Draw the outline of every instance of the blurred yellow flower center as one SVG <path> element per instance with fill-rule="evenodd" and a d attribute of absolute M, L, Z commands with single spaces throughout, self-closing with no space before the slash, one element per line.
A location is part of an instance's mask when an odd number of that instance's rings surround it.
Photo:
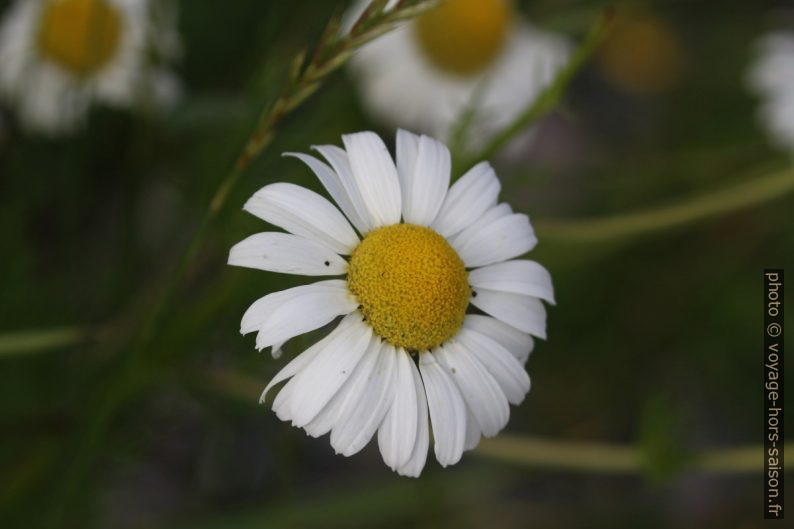
<path fill-rule="evenodd" d="M 44 10 L 40 30 L 39 41 L 41 52 L 46 56 L 74 74 L 80 76 L 87 76 L 98 71 L 111 60 L 118 47 L 121 30 L 121 19 L 118 10 L 103 0 L 52 0 Z"/>
<path fill-rule="evenodd" d="M 420 16 L 415 23 L 415 34 L 422 49 L 433 63 L 441 69 L 450 73 L 463 76 L 475 74 L 487 68 L 499 54 L 505 43 L 512 14 L 508 0 L 447 0 L 438 7 Z"/>
<path fill-rule="evenodd" d="M 662 92 L 672 86 L 682 74 L 683 54 L 679 38 L 674 29 L 668 22 L 651 14 L 629 13 L 616 17 L 610 34 L 599 52 L 600 65 L 609 80 L 630 93 L 651 94 Z"/>
<path fill-rule="evenodd" d="M 410 224 L 398 224 L 371 231 L 353 252 L 349 267 L 348 284 L 361 306 L 361 310 L 376 333 L 391 344 L 413 351 L 421 351 L 436 347 L 454 335 L 462 325 L 470 294 L 466 270 L 463 262 L 446 240 L 432 229 Z"/>

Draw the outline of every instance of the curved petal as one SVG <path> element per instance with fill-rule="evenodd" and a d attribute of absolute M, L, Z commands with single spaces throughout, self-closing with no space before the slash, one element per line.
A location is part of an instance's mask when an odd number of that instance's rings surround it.
<path fill-rule="evenodd" d="M 455 341 L 451 341 L 433 352 L 439 361 L 447 370 L 459 389 L 481 432 L 487 437 L 495 436 L 507 423 L 509 419 L 509 404 L 503 392 L 493 377 L 481 363 L 466 347 Z"/>
<path fill-rule="evenodd" d="M 334 336 L 312 362 L 292 379 L 288 385 L 293 385 L 290 412 L 293 424 L 299 427 L 303 427 L 315 418 L 345 383 L 354 371 L 368 349 L 372 335 L 371 328 L 357 316 L 354 323 Z"/>
<path fill-rule="evenodd" d="M 375 222 L 374 227 L 381 227 L 399 223 L 401 214 L 401 197 L 399 180 L 394 162 L 381 138 L 373 132 L 361 132 L 342 136 L 343 140 L 358 191 L 370 216 Z"/>
<path fill-rule="evenodd" d="M 329 280 L 296 287 L 264 296 L 251 305 L 242 318 L 241 333 L 246 334 L 255 330 L 259 331 L 257 337 L 257 348 L 259 349 L 283 342 L 293 337 L 318 328 L 332 321 L 335 317 L 353 312 L 357 306 L 357 302 L 347 289 L 345 280 Z"/>
<path fill-rule="evenodd" d="M 294 157 L 304 162 L 316 175 L 324 187 L 356 229 L 361 233 L 366 233 L 369 229 L 369 223 L 365 222 L 356 208 L 343 183 L 343 181 L 338 171 L 333 169 L 326 164 L 312 156 L 306 154 L 287 152 L 282 155 L 287 156 Z M 347 169 L 349 173 L 349 165 Z"/>
<path fill-rule="evenodd" d="M 492 317 L 483 315 L 473 314 L 467 314 L 464 320 L 463 328 L 470 329 L 480 334 L 484 335 L 498 343 L 516 357 L 522 364 L 526 363 L 529 356 L 534 347 L 534 341 L 530 335 Z"/>
<path fill-rule="evenodd" d="M 504 217 L 513 213 L 513 211 L 509 204 L 505 202 L 493 206 L 486 211 L 481 218 L 476 221 L 475 224 L 484 224 L 489 223 L 499 218 Z"/>
<path fill-rule="evenodd" d="M 416 393 L 417 415 L 417 423 L 416 436 L 410 457 L 406 463 L 397 468 L 397 473 L 404 476 L 417 477 L 420 475 L 426 461 L 429 444 L 429 433 L 430 429 L 428 413 L 428 406 L 423 382 L 416 365 L 413 361 L 409 359 L 412 377 L 414 381 L 413 385 Z"/>
<path fill-rule="evenodd" d="M 395 470 L 408 462 L 416 441 L 418 415 L 417 404 L 417 390 L 411 369 L 412 361 L 407 352 L 398 348 L 397 353 L 395 387 L 393 400 L 380 428 L 378 434 L 379 450 L 386 465 Z"/>
<path fill-rule="evenodd" d="M 273 344 L 271 347 L 271 355 L 273 359 L 280 359 L 283 353 L 282 346 L 283 348 L 284 342 L 280 342 L 280 343 Z"/>
<path fill-rule="evenodd" d="M 475 222 L 490 208 L 495 205 L 501 186 L 493 169 L 488 162 L 481 162 L 473 167 L 451 186 L 436 218 L 430 226 L 436 231 L 447 238 L 458 233 Z"/>
<path fill-rule="evenodd" d="M 328 162 L 336 173 L 343 188 L 357 214 L 363 223 L 364 229 L 359 231 L 364 234 L 378 226 L 376 220 L 370 213 L 365 202 L 360 190 L 351 166 L 348 154 L 345 150 L 335 145 L 320 145 L 311 147 L 321 154 Z"/>
<path fill-rule="evenodd" d="M 377 362 L 375 368 L 367 378 L 365 387 L 359 396 L 354 399 L 354 405 L 350 407 L 331 432 L 331 445 L 339 453 L 345 456 L 350 456 L 361 450 L 370 440 L 381 424 L 393 401 L 396 370 L 395 366 L 398 354 L 395 348 L 386 342 L 382 342 L 377 353 Z"/>
<path fill-rule="evenodd" d="M 320 243 L 294 235 L 278 232 L 267 232 L 251 235 L 231 248 L 227 264 L 281 273 L 316 276 L 325 276 L 342 275 L 347 272 L 348 263 L 336 253 Z"/>
<path fill-rule="evenodd" d="M 436 361 L 433 352 L 420 353 L 419 367 L 424 383 L 428 404 L 434 439 L 434 448 L 437 460 L 443 467 L 457 463 L 463 453 L 466 429 L 466 407 L 459 390 L 443 367 Z"/>
<path fill-rule="evenodd" d="M 514 294 L 484 289 L 478 289 L 471 294 L 470 302 L 488 314 L 522 331 L 546 340 L 546 310 L 541 301 L 534 297 L 518 294 Z"/>
<path fill-rule="evenodd" d="M 245 204 L 244 209 L 260 218 L 289 232 L 321 244 L 339 254 L 349 255 L 360 241 L 351 226 L 335 206 L 318 194 L 303 187 L 288 183 L 276 183 L 264 187 L 255 193 Z"/>
<path fill-rule="evenodd" d="M 510 214 L 488 222 L 480 222 L 476 223 L 465 230 L 450 242 L 464 262 L 467 267 L 478 267 L 502 261 L 516 257 L 529 251 L 534 247 L 537 241 L 527 216 L 522 214 Z"/>
<path fill-rule="evenodd" d="M 509 403 L 516 405 L 521 403 L 530 388 L 530 381 L 529 376 L 523 367 L 513 355 L 495 341 L 476 332 L 462 328 L 457 337 L 461 344 L 473 353 L 498 383 L 505 395 Z"/>
<path fill-rule="evenodd" d="M 329 432 L 339 424 L 341 419 L 347 415 L 349 409 L 353 407 L 357 401 L 362 398 L 368 381 L 372 374 L 378 361 L 381 344 L 379 338 L 372 336 L 363 357 L 349 377 L 331 399 L 309 423 L 304 426 L 305 431 L 312 437 L 319 437 Z"/>
<path fill-rule="evenodd" d="M 533 296 L 547 301 L 554 304 L 554 292 L 549 272 L 537 262 L 526 260 L 513 260 L 492 264 L 469 272 L 469 283 L 476 289 L 484 289 Z"/>
<path fill-rule="evenodd" d="M 297 356 L 278 372 L 267 385 L 260 396 L 260 404 L 264 403 L 268 392 L 275 385 L 294 376 L 309 364 L 334 336 L 349 327 L 357 315 L 351 314 L 341 320 L 338 326 L 330 333 L 322 339 Z"/>
<path fill-rule="evenodd" d="M 396 154 L 395 158 L 401 189 L 403 200 L 403 209 L 405 206 L 405 198 L 408 194 L 408 190 L 406 186 L 415 169 L 419 146 L 419 140 L 420 136 L 399 128 L 396 137 Z"/>
<path fill-rule="evenodd" d="M 421 136 L 416 147 L 415 163 L 409 168 L 404 166 L 411 164 L 400 164 L 399 156 L 407 151 L 410 157 L 412 147 L 398 145 L 398 168 L 403 169 L 399 173 L 402 192 L 402 211 L 405 222 L 425 226 L 430 225 L 435 218 L 443 202 L 449 185 L 451 164 L 449 151 L 445 145 L 427 136 Z M 398 144 L 403 138 L 403 143 L 412 141 L 398 133 Z"/>
<path fill-rule="evenodd" d="M 482 432 L 470 407 L 467 406 L 466 430 L 464 446 L 464 451 L 475 449 L 482 437 Z"/>

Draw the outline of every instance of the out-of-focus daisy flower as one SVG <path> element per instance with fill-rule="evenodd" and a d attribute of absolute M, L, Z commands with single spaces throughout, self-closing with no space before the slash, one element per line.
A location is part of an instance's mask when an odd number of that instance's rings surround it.
<path fill-rule="evenodd" d="M 284 367 L 265 388 L 262 400 L 273 386 L 287 380 L 272 404 L 278 416 L 316 437 L 330 432 L 331 446 L 346 457 L 360 451 L 376 433 L 382 457 L 388 466 L 402 475 L 418 476 L 425 464 L 431 429 L 436 458 L 444 466 L 458 462 L 464 450 L 476 446 L 481 436 L 494 436 L 507 424 L 510 404 L 520 404 L 531 385 L 523 366 L 533 346 L 532 336 L 546 338 L 546 313 L 542 301 L 555 302 L 550 275 L 538 262 L 513 259 L 531 250 L 537 241 L 527 215 L 513 213 L 507 203 L 496 203 L 501 185 L 488 162 L 478 164 L 450 187 L 450 153 L 441 142 L 399 130 L 396 143 L 396 165 L 381 139 L 371 131 L 343 136 L 345 149 L 329 145 L 315 147 L 326 162 L 305 154 L 289 153 L 307 164 L 343 212 L 318 193 L 283 182 L 262 187 L 245 205 L 245 210 L 289 232 L 258 233 L 232 247 L 228 263 L 262 270 L 313 276 L 343 276 L 266 295 L 254 303 L 242 318 L 241 333 L 257 332 L 257 347 L 278 350 L 286 340 L 323 326 L 341 316 L 339 326 Z"/>
<path fill-rule="evenodd" d="M 612 28 L 598 55 L 598 63 L 606 78 L 613 84 L 627 92 L 643 95 L 660 93 L 673 86 L 680 77 L 683 69 L 683 54 L 677 33 L 669 23 L 660 17 L 648 12 L 620 12 L 612 24 Z"/>
<path fill-rule="evenodd" d="M 794 32 L 779 31 L 767 35 L 758 43 L 759 53 L 757 60 L 750 69 L 749 78 L 750 85 L 762 98 L 759 115 L 769 134 L 772 141 L 780 148 L 794 153 Z"/>
<path fill-rule="evenodd" d="M 392 125 L 420 130 L 447 139 L 463 112 L 474 110 L 472 140 L 479 140 L 509 124 L 518 113 L 533 101 L 567 59 L 569 45 L 559 36 L 533 27 L 519 16 L 510 0 L 447 0 L 440 6 L 365 46 L 351 61 L 351 68 L 359 84 L 364 103 L 375 116 Z M 369 2 L 360 2 L 347 16 L 353 21 Z"/>
<path fill-rule="evenodd" d="M 17 0 L 6 14 L 0 28 L 0 92 L 15 108 L 21 124 L 30 131 L 57 134 L 71 131 L 79 125 L 94 101 L 117 107 L 129 107 L 137 104 L 150 105 L 173 100 L 177 84 L 172 74 L 156 63 L 153 58 L 167 59 L 177 50 L 174 28 L 158 24 L 164 17 L 153 18 L 150 0 Z M 166 54 L 157 39 L 170 42 L 171 47 Z"/>

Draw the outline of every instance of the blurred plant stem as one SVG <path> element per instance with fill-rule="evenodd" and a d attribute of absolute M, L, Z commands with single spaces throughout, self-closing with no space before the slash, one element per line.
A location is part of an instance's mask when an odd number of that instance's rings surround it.
<path fill-rule="evenodd" d="M 519 436 L 502 435 L 491 439 L 484 439 L 474 453 L 482 457 L 492 458 L 519 465 L 577 471 L 622 474 L 645 473 L 649 464 L 644 453 L 636 447 L 599 443 L 589 443 L 554 440 Z M 735 448 L 709 449 L 693 454 L 687 464 L 680 467 L 683 472 L 702 471 L 724 473 L 740 473 L 761 471 L 763 464 L 763 456 L 764 450 L 762 444 Z M 794 450 L 794 443 L 785 444 L 785 450 Z"/>
<path fill-rule="evenodd" d="M 67 510 L 74 508 L 74 496 L 81 489 L 98 448 L 102 442 L 110 421 L 121 404 L 140 387 L 142 381 L 133 376 L 146 366 L 141 359 L 148 350 L 156 331 L 169 307 L 174 295 L 202 247 L 208 228 L 223 209 L 230 193 L 247 167 L 262 153 L 271 142 L 279 122 L 316 92 L 328 77 L 346 63 L 358 48 L 393 29 L 400 22 L 409 19 L 436 5 L 439 0 L 401 0 L 391 9 L 386 11 L 387 0 L 376 0 L 369 5 L 347 33 L 341 33 L 342 18 L 338 15 L 332 17 L 308 62 L 306 48 L 294 58 L 282 94 L 264 111 L 257 125 L 229 173 L 221 180 L 188 245 L 177 264 L 168 275 L 150 310 L 137 330 L 137 335 L 111 379 L 103 382 L 96 397 L 99 404 L 89 418 L 83 437 L 78 441 L 72 461 L 60 477 L 56 503 L 51 515 L 52 526 L 61 526 Z"/>
<path fill-rule="evenodd" d="M 0 357 L 7 357 L 20 356 L 77 345 L 89 339 L 91 334 L 88 329 L 76 326 L 68 327 L 69 326 L 46 329 L 38 329 L 5 333 L 0 334 Z"/>
<path fill-rule="evenodd" d="M 575 76 L 604 41 L 610 30 L 614 16 L 614 9 L 608 7 L 597 19 L 590 29 L 582 42 L 574 52 L 566 65 L 558 71 L 551 83 L 537 96 L 533 102 L 508 125 L 488 140 L 478 152 L 462 158 L 454 165 L 453 176 L 460 175 L 480 161 L 491 159 L 508 144 L 511 140 L 531 126 L 558 106 L 567 88 Z M 455 137 L 465 136 L 465 131 L 455 130 Z M 461 121 L 462 126 L 467 126 L 471 120 L 464 117 Z"/>
<path fill-rule="evenodd" d="M 536 228 L 544 239 L 554 239 L 570 242 L 593 242 L 619 238 L 627 238 L 665 229 L 678 227 L 761 204 L 784 196 L 794 191 L 794 167 L 785 170 L 758 177 L 749 178 L 729 188 L 713 192 L 701 197 L 687 199 L 679 203 L 641 212 L 589 219 L 562 221 L 549 221 L 536 223 Z"/>

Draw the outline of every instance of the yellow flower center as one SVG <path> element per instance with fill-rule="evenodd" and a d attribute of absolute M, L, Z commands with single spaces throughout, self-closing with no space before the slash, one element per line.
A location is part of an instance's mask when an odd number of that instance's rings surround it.
<path fill-rule="evenodd" d="M 415 23 L 415 34 L 421 47 L 431 61 L 441 69 L 450 73 L 462 76 L 472 75 L 483 70 L 492 63 L 502 49 L 506 39 L 512 14 L 508 0 L 447 0 L 438 7 L 420 16 Z"/>
<path fill-rule="evenodd" d="M 44 10 L 40 29 L 39 42 L 41 53 L 74 74 L 80 76 L 87 76 L 98 71 L 111 60 L 118 47 L 121 31 L 121 20 L 119 11 L 104 0 L 53 0 Z"/>
<path fill-rule="evenodd" d="M 410 224 L 398 224 L 371 231 L 353 252 L 349 267 L 348 284 L 360 303 L 362 312 L 376 333 L 391 344 L 412 351 L 428 350 L 439 345 L 454 335 L 462 325 L 470 294 L 468 276 L 463 262 L 446 240 L 432 229 Z"/>

